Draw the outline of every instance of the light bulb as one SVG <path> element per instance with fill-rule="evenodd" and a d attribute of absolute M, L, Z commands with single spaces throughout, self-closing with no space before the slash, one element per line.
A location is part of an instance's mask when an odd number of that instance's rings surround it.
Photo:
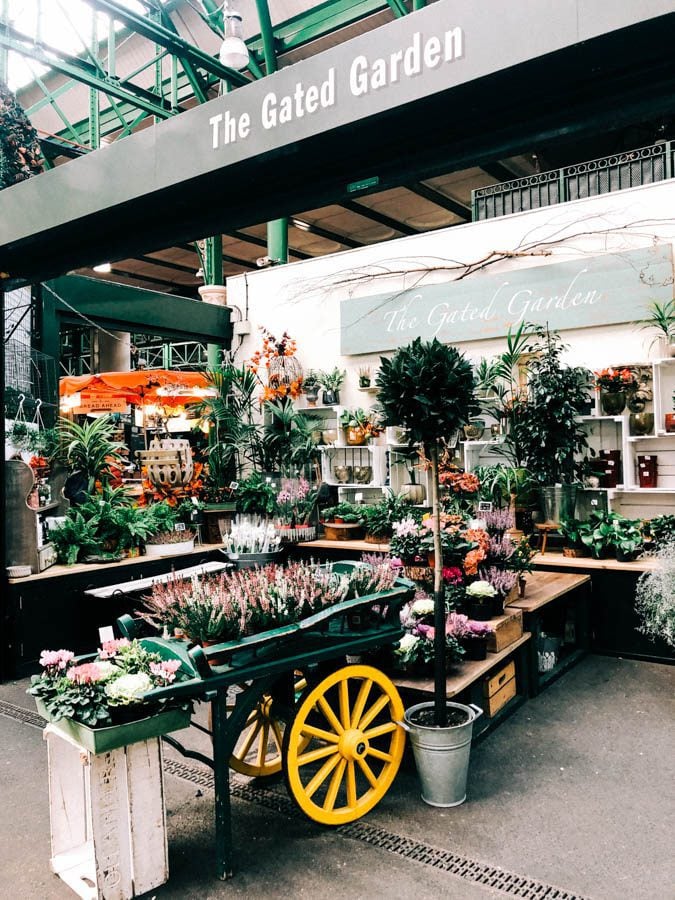
<path fill-rule="evenodd" d="M 226 5 L 223 11 L 224 21 L 224 39 L 219 52 L 219 59 L 222 64 L 236 70 L 240 70 L 246 67 L 249 61 L 249 53 L 242 36 L 242 17 L 238 12 L 229 10 Z"/>

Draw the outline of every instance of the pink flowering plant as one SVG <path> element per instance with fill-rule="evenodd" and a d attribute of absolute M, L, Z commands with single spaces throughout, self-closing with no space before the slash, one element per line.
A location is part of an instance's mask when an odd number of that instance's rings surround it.
<path fill-rule="evenodd" d="M 317 491 L 310 488 L 310 483 L 303 477 L 298 479 L 288 478 L 281 478 L 281 489 L 277 495 L 277 502 L 279 517 L 282 523 L 294 527 L 298 527 L 308 524 L 312 512 L 316 503 Z"/>
<path fill-rule="evenodd" d="M 114 723 L 116 707 L 139 706 L 139 719 L 149 713 L 149 707 L 144 701 L 145 694 L 156 687 L 165 686 L 180 678 L 180 661 L 176 659 L 163 660 L 158 653 L 146 649 L 140 641 L 123 638 L 104 642 L 95 657 L 88 657 L 78 660 L 70 650 L 42 651 L 40 661 L 43 671 L 32 678 L 29 693 L 41 700 L 51 721 L 56 722 L 64 718 L 72 719 L 89 727 L 104 727 Z"/>
<path fill-rule="evenodd" d="M 405 632 L 394 652 L 396 664 L 404 670 L 429 669 L 434 661 L 434 644 L 435 630 L 433 625 L 434 615 L 434 600 L 426 591 L 418 591 L 413 601 L 401 610 L 401 622 Z M 451 664 L 460 660 L 465 655 L 458 638 L 449 627 L 450 615 L 446 620 L 445 652 L 447 661 Z"/>

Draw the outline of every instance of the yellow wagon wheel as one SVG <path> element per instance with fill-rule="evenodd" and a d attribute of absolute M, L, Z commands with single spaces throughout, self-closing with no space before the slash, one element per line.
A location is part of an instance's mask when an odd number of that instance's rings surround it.
<path fill-rule="evenodd" d="M 237 772 L 252 777 L 267 777 L 282 771 L 282 756 L 283 736 L 286 726 L 286 719 L 280 717 L 270 694 L 265 693 L 250 714 L 240 734 L 229 761 L 230 767 Z M 296 696 L 307 687 L 306 680 L 301 672 L 295 671 L 294 691 Z M 240 685 L 240 689 L 245 689 L 248 685 Z"/>
<path fill-rule="evenodd" d="M 400 765 L 405 741 L 404 730 L 396 723 L 403 718 L 403 704 L 393 683 L 380 671 L 369 666 L 355 665 L 341 668 L 323 680 L 302 699 L 292 725 L 286 731 L 284 739 L 284 771 L 289 791 L 303 812 L 318 823 L 335 826 L 356 820 L 367 813 L 379 802 L 391 785 Z"/>

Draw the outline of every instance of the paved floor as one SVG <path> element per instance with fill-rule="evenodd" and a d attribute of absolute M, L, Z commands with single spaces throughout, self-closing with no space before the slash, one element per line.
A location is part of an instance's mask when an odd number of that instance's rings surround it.
<path fill-rule="evenodd" d="M 158 898 L 289 897 L 401 900 L 405 898 L 467 900 L 506 896 L 493 885 L 501 869 L 523 877 L 510 896 L 554 898 L 545 885 L 555 885 L 571 896 L 597 900 L 675 900 L 675 868 L 672 837 L 675 832 L 675 667 L 592 656 L 525 706 L 473 750 L 468 803 L 453 810 L 439 811 L 420 802 L 414 770 L 404 769 L 382 803 L 351 834 L 317 827 L 293 811 L 281 782 L 253 790 L 246 780 L 236 777 L 233 805 L 238 861 L 236 878 L 224 884 L 212 878 L 212 793 L 208 772 L 167 753 L 167 792 L 171 882 L 152 894 Z M 38 728 L 18 721 L 9 706 L 0 709 L 0 782 L 3 814 L 0 818 L 0 896 L 25 900 L 58 900 L 75 896 L 50 873 L 45 748 Z M 25 682 L 0 685 L 0 702 L 32 709 Z"/>

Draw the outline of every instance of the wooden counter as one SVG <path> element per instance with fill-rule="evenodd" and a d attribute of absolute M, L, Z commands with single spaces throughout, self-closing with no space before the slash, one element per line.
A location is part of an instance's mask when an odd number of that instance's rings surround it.
<path fill-rule="evenodd" d="M 536 568 L 549 567 L 565 568 L 572 570 L 605 571 L 627 572 L 640 573 L 654 570 L 657 561 L 651 557 L 645 557 L 629 562 L 621 562 L 614 559 L 594 559 L 590 557 L 566 557 L 560 552 L 551 552 L 547 551 L 544 555 L 537 553 L 532 560 Z"/>
<path fill-rule="evenodd" d="M 539 609 L 580 586 L 591 581 L 590 575 L 560 573 L 554 572 L 537 572 L 528 577 L 526 586 L 525 597 L 509 602 L 509 608 L 519 609 L 525 612 L 532 612 Z"/>
<path fill-rule="evenodd" d="M 50 567 L 39 573 L 20 578 L 8 578 L 9 584 L 22 584 L 49 579 L 61 576 L 80 574 L 90 574 L 102 570 L 126 569 L 160 559 L 176 560 L 179 565 L 181 559 L 202 552 L 206 554 L 224 547 L 220 544 L 196 544 L 192 550 L 183 553 L 160 557 L 143 555 L 136 557 L 122 559 L 116 562 L 104 563 L 76 563 L 70 566 L 57 564 Z"/>
<path fill-rule="evenodd" d="M 389 553 L 390 549 L 389 543 L 373 543 L 361 540 L 336 541 L 321 539 L 305 542 L 299 542 L 296 547 L 309 550 L 316 549 L 328 549 L 337 552 L 341 550 L 353 552 L 374 553 Z"/>

